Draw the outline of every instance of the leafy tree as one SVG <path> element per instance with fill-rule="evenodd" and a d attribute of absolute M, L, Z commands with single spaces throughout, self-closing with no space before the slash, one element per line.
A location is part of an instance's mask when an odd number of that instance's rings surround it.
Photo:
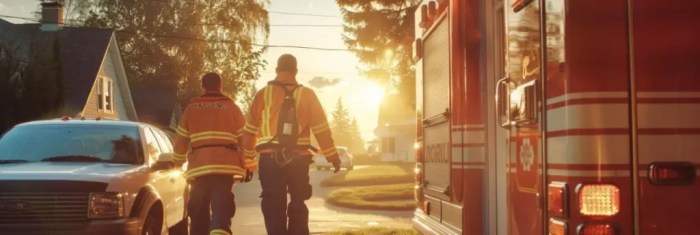
<path fill-rule="evenodd" d="M 31 37 L 29 42 L 19 41 L 27 39 L 20 39 L 15 32 L 0 32 L 0 133 L 4 132 L 17 123 L 56 116 L 58 111 L 61 107 L 63 99 L 61 66 L 58 51 L 59 42 L 57 37 L 44 35 Z"/>
<path fill-rule="evenodd" d="M 246 88 L 244 90 L 239 97 L 238 102 L 239 105 L 243 113 L 247 115 L 252 104 L 254 98 L 257 92 L 257 88 L 255 84 L 255 81 L 251 81 L 251 84 Z"/>
<path fill-rule="evenodd" d="M 180 101 L 185 102 L 200 93 L 199 80 L 204 73 L 211 71 L 219 72 L 224 80 L 224 92 L 232 96 L 237 96 L 242 89 L 250 85 L 249 81 L 260 77 L 260 71 L 266 65 L 261 56 L 265 49 L 251 45 L 261 37 L 266 41 L 269 34 L 269 20 L 265 6 L 270 2 L 263 0 L 250 0 L 230 1 L 226 0 L 196 1 L 150 1 L 128 0 L 91 0 L 95 4 L 75 11 L 82 13 L 87 12 L 83 22 L 85 26 L 112 28 L 117 29 L 117 37 L 128 78 L 131 84 L 147 81 L 179 86 Z"/>
<path fill-rule="evenodd" d="M 363 64 L 360 70 L 367 76 L 390 86 L 401 94 L 411 107 L 415 107 L 415 74 L 412 68 L 412 44 L 414 40 L 414 12 L 421 0 L 335 0 L 341 8 L 344 20 L 344 30 L 343 39 L 346 45 L 353 51 Z"/>
<path fill-rule="evenodd" d="M 333 120 L 331 124 L 331 128 L 334 140 L 337 146 L 345 146 L 349 148 L 351 152 L 357 152 L 361 150 L 362 146 L 362 141 L 360 133 L 355 120 L 351 121 L 351 118 L 348 110 L 344 106 L 342 102 L 342 98 L 339 98 L 336 107 L 336 109 L 332 112 Z M 358 146 L 358 140 L 360 144 Z"/>

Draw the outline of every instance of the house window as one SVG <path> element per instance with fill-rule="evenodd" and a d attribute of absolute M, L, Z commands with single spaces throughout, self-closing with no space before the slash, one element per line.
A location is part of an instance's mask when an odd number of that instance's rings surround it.
<path fill-rule="evenodd" d="M 102 111 L 108 112 L 112 112 L 114 107 L 113 106 L 113 83 L 111 79 L 104 77 L 99 77 L 97 80 L 97 86 L 98 102 L 98 109 Z"/>

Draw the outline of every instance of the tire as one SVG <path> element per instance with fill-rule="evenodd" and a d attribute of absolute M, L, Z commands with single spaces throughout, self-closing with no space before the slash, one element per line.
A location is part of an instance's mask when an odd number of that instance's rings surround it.
<path fill-rule="evenodd" d="M 151 214 L 150 211 L 145 220 L 143 228 L 141 235 L 160 235 L 160 229 L 158 225 L 158 220 L 156 216 L 152 213 Z"/>

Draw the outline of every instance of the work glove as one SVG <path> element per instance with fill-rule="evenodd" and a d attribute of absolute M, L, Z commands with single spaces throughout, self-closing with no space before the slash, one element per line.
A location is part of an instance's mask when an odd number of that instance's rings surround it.
<path fill-rule="evenodd" d="M 248 169 L 246 169 L 246 175 L 243 180 L 243 182 L 247 182 L 245 183 L 252 181 L 254 174 L 254 172 Z"/>
<path fill-rule="evenodd" d="M 338 156 L 334 156 L 332 157 L 328 157 L 327 160 L 329 162 L 333 165 L 334 169 L 334 173 L 336 173 L 340 171 L 340 160 Z"/>

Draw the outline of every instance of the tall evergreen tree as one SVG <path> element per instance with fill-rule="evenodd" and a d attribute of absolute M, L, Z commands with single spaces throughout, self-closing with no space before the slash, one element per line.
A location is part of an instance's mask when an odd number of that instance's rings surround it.
<path fill-rule="evenodd" d="M 335 141 L 336 145 L 346 146 L 350 143 L 349 139 L 350 131 L 350 119 L 348 110 L 344 106 L 341 98 L 339 98 L 336 105 L 336 109 L 332 112 L 333 120 L 331 126 L 334 141 Z"/>
<path fill-rule="evenodd" d="M 396 89 L 412 108 L 415 104 L 415 74 L 412 68 L 412 44 L 414 40 L 414 12 L 421 0 L 335 0 L 341 8 L 344 20 L 344 31 L 343 38 L 346 45 L 353 51 L 363 64 L 361 69 L 364 74 Z"/>
<path fill-rule="evenodd" d="M 350 131 L 350 139 L 351 137 L 349 148 L 350 148 L 352 152 L 365 152 L 364 143 L 356 118 L 353 118 Z"/>
<path fill-rule="evenodd" d="M 336 108 L 332 113 L 333 119 L 331 126 L 334 142 L 339 146 L 344 146 L 348 148 L 352 152 L 362 152 L 362 140 L 360 132 L 356 121 L 351 117 L 349 112 L 344 106 L 341 98 L 339 98 L 337 103 Z"/>

